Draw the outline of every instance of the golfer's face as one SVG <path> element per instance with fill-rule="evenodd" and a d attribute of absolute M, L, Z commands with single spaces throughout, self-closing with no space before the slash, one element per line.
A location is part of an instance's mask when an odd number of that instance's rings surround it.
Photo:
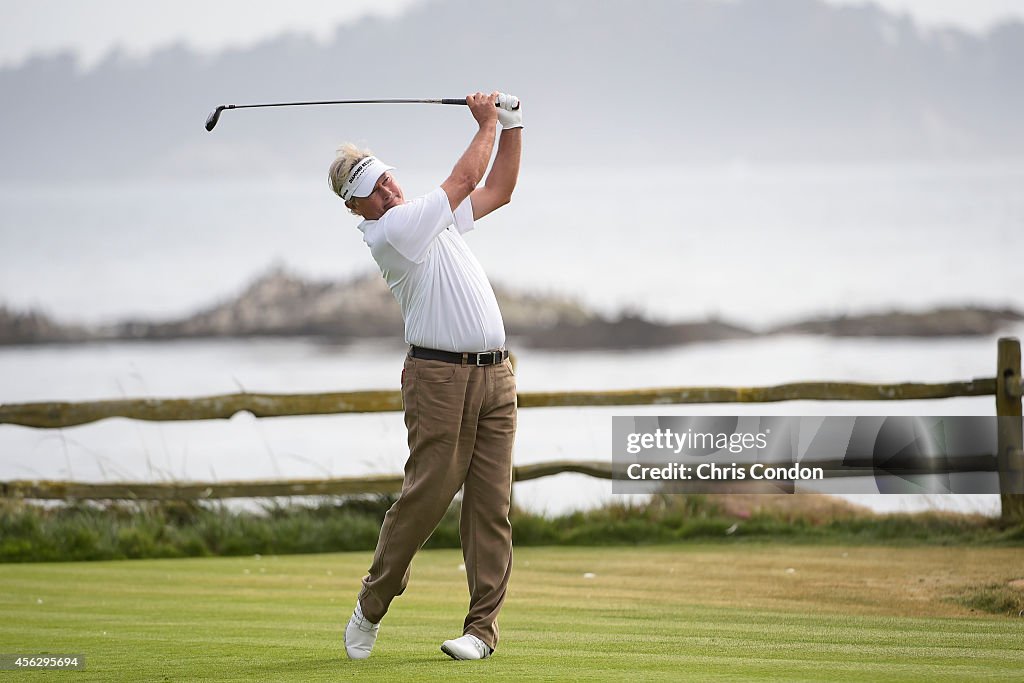
<path fill-rule="evenodd" d="M 386 211 L 393 207 L 404 203 L 404 196 L 402 190 L 395 180 L 390 172 L 386 172 L 378 180 L 373 190 L 369 196 L 359 199 L 356 209 L 364 218 L 371 220 L 379 219 Z"/>

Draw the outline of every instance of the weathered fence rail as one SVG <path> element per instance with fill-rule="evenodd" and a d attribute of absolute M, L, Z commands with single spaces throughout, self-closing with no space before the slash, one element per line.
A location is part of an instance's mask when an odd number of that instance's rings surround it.
<path fill-rule="evenodd" d="M 1020 341 L 1005 337 L 998 342 L 996 377 L 953 382 L 881 384 L 830 382 L 805 382 L 762 387 L 688 387 L 611 391 L 519 393 L 520 408 L 776 402 L 794 400 L 852 401 L 915 400 L 994 395 L 997 416 L 1021 416 L 1022 387 Z M 186 399 L 132 399 L 86 402 L 49 402 L 0 405 L 0 423 L 47 429 L 70 427 L 115 417 L 155 421 L 226 419 L 242 411 L 265 417 L 401 411 L 402 403 L 399 391 L 361 391 L 353 392 L 308 394 L 264 394 L 244 393 Z M 30 498 L 139 499 L 260 497 L 398 492 L 402 484 L 400 475 L 336 479 L 265 482 L 177 483 L 86 483 L 41 481 L 0 482 L 0 495 Z M 1024 521 L 1024 495 L 1015 494 L 1024 482 L 1024 439 L 1020 421 L 1000 420 L 997 438 L 998 453 L 994 457 L 998 465 L 1003 517 Z M 576 472 L 611 479 L 612 472 L 610 463 L 563 461 L 516 467 L 516 482 L 566 472 Z"/>
<path fill-rule="evenodd" d="M 360 494 L 392 494 L 401 491 L 403 475 L 374 475 L 344 478 L 298 479 L 275 481 L 177 482 L 112 482 L 90 483 L 36 480 L 25 480 L 0 483 L 0 496 L 50 500 L 212 500 L 236 498 L 259 498 L 301 496 L 326 496 Z M 517 483 L 563 473 L 580 473 L 597 478 L 612 479 L 615 472 L 613 464 L 605 461 L 573 461 L 563 460 L 513 467 L 513 481 Z M 974 455 L 943 458 L 940 467 L 885 467 L 885 475 L 905 477 L 944 473 L 947 468 L 963 471 L 992 472 L 996 467 L 997 455 Z M 819 467 L 830 477 L 875 477 L 879 472 L 877 465 L 872 461 L 832 460 L 800 460 L 801 467 Z M 745 483 L 755 483 L 758 487 L 771 488 L 774 482 L 747 482 L 736 484 L 737 491 L 746 489 Z M 745 471 L 750 464 L 739 464 L 737 468 Z M 784 489 L 781 482 L 777 488 L 781 493 Z"/>
<path fill-rule="evenodd" d="M 229 418 L 240 412 L 249 412 L 258 417 L 269 417 L 402 411 L 402 400 L 400 391 L 357 391 L 340 393 L 298 394 L 270 394 L 242 393 L 185 399 L 130 399 L 88 402 L 48 402 L 0 405 L 0 423 L 40 428 L 58 428 L 75 426 L 115 417 L 152 421 L 188 421 Z M 527 392 L 518 394 L 519 408 L 698 404 L 711 403 L 751 403 L 801 400 L 852 401 L 941 399 L 955 397 L 993 395 L 996 391 L 996 377 L 935 384 L 912 383 L 878 384 L 827 382 L 809 382 L 760 387 L 687 387 L 613 391 Z"/>
<path fill-rule="evenodd" d="M 0 496 L 58 500 L 76 499 L 81 500 L 169 500 L 251 498 L 296 496 L 324 496 L 358 494 L 390 494 L 400 492 L 403 480 L 402 475 L 361 476 L 361 477 L 272 481 L 196 482 L 131 482 L 89 483 L 46 481 L 16 481 L 0 483 Z M 612 465 L 606 462 L 558 461 L 515 467 L 513 473 L 514 482 L 521 482 L 561 473 L 578 473 L 600 478 L 612 479 Z"/>

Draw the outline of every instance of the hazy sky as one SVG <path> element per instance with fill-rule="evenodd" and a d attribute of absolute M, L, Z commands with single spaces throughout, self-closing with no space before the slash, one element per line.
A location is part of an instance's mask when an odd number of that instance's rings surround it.
<path fill-rule="evenodd" d="M 92 66 L 117 44 L 129 55 L 145 55 L 154 48 L 181 41 L 206 52 L 214 52 L 229 46 L 245 46 L 286 30 L 301 31 L 326 41 L 338 23 L 369 14 L 393 14 L 420 0 L 291 0 L 287 2 L 242 0 L 0 0 L 0 66 L 16 66 L 29 55 L 71 49 L 79 53 L 83 67 Z M 1024 18 L 1024 0 L 874 0 L 889 9 L 909 13 L 920 23 L 928 26 L 950 24 L 969 30 L 982 31 L 1006 17 Z M 836 4 L 862 4 L 867 0 L 826 0 Z M 612 0 L 626 7 L 629 0 Z"/>

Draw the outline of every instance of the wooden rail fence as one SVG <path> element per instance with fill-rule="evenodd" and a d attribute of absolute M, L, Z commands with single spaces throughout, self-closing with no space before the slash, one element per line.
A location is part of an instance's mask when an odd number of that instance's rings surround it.
<path fill-rule="evenodd" d="M 879 384 L 832 382 L 805 382 L 762 387 L 688 387 L 611 391 L 519 393 L 519 408 L 698 404 L 703 403 L 750 403 L 802 400 L 852 401 L 933 399 L 995 395 L 997 416 L 1021 416 L 1022 385 L 1020 341 L 1007 337 L 998 341 L 996 377 L 933 384 L 917 383 Z M 0 404 L 0 423 L 38 428 L 64 428 L 116 417 L 155 421 L 225 419 L 244 411 L 263 417 L 401 411 L 402 405 L 400 391 L 358 391 L 352 392 L 307 394 L 267 394 L 243 393 L 187 399 L 131 399 L 106 401 Z M 401 489 L 400 475 L 335 479 L 264 482 L 112 483 L 94 484 L 46 481 L 22 481 L 0 482 L 0 495 L 30 498 L 137 499 L 172 499 L 330 495 L 373 492 L 392 493 Z M 1011 491 L 1021 491 L 1024 480 L 1024 443 L 1020 421 L 1000 420 L 997 438 L 1002 510 L 1004 519 L 1024 520 L 1024 496 Z M 562 461 L 516 467 L 514 477 L 519 482 L 569 471 L 605 478 L 613 476 L 610 463 Z"/>
<path fill-rule="evenodd" d="M 50 402 L 0 405 L 0 423 L 42 428 L 72 427 L 114 417 L 153 421 L 188 421 L 229 418 L 240 412 L 249 412 L 258 417 L 269 417 L 402 411 L 401 391 L 356 391 L 343 393 L 287 394 L 240 393 L 187 399 L 128 399 L 76 403 Z M 686 387 L 612 391 L 528 392 L 517 395 L 519 408 L 776 402 L 794 400 L 828 400 L 851 401 L 940 399 L 955 397 L 991 395 L 996 393 L 996 377 L 937 384 L 904 383 L 898 384 L 872 384 L 829 382 L 810 382 L 761 387 Z"/>

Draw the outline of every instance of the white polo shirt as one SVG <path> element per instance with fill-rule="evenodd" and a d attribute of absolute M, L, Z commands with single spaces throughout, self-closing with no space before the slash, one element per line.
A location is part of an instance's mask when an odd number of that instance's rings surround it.
<path fill-rule="evenodd" d="M 474 228 L 472 205 L 468 197 L 452 213 L 446 192 L 439 187 L 426 195 L 392 208 L 377 220 L 365 220 L 358 226 L 389 287 L 400 305 L 405 323 L 406 342 L 414 346 L 457 352 L 474 352 L 502 348 L 505 342 L 504 325 L 493 290 L 480 264 L 461 235 Z"/>

